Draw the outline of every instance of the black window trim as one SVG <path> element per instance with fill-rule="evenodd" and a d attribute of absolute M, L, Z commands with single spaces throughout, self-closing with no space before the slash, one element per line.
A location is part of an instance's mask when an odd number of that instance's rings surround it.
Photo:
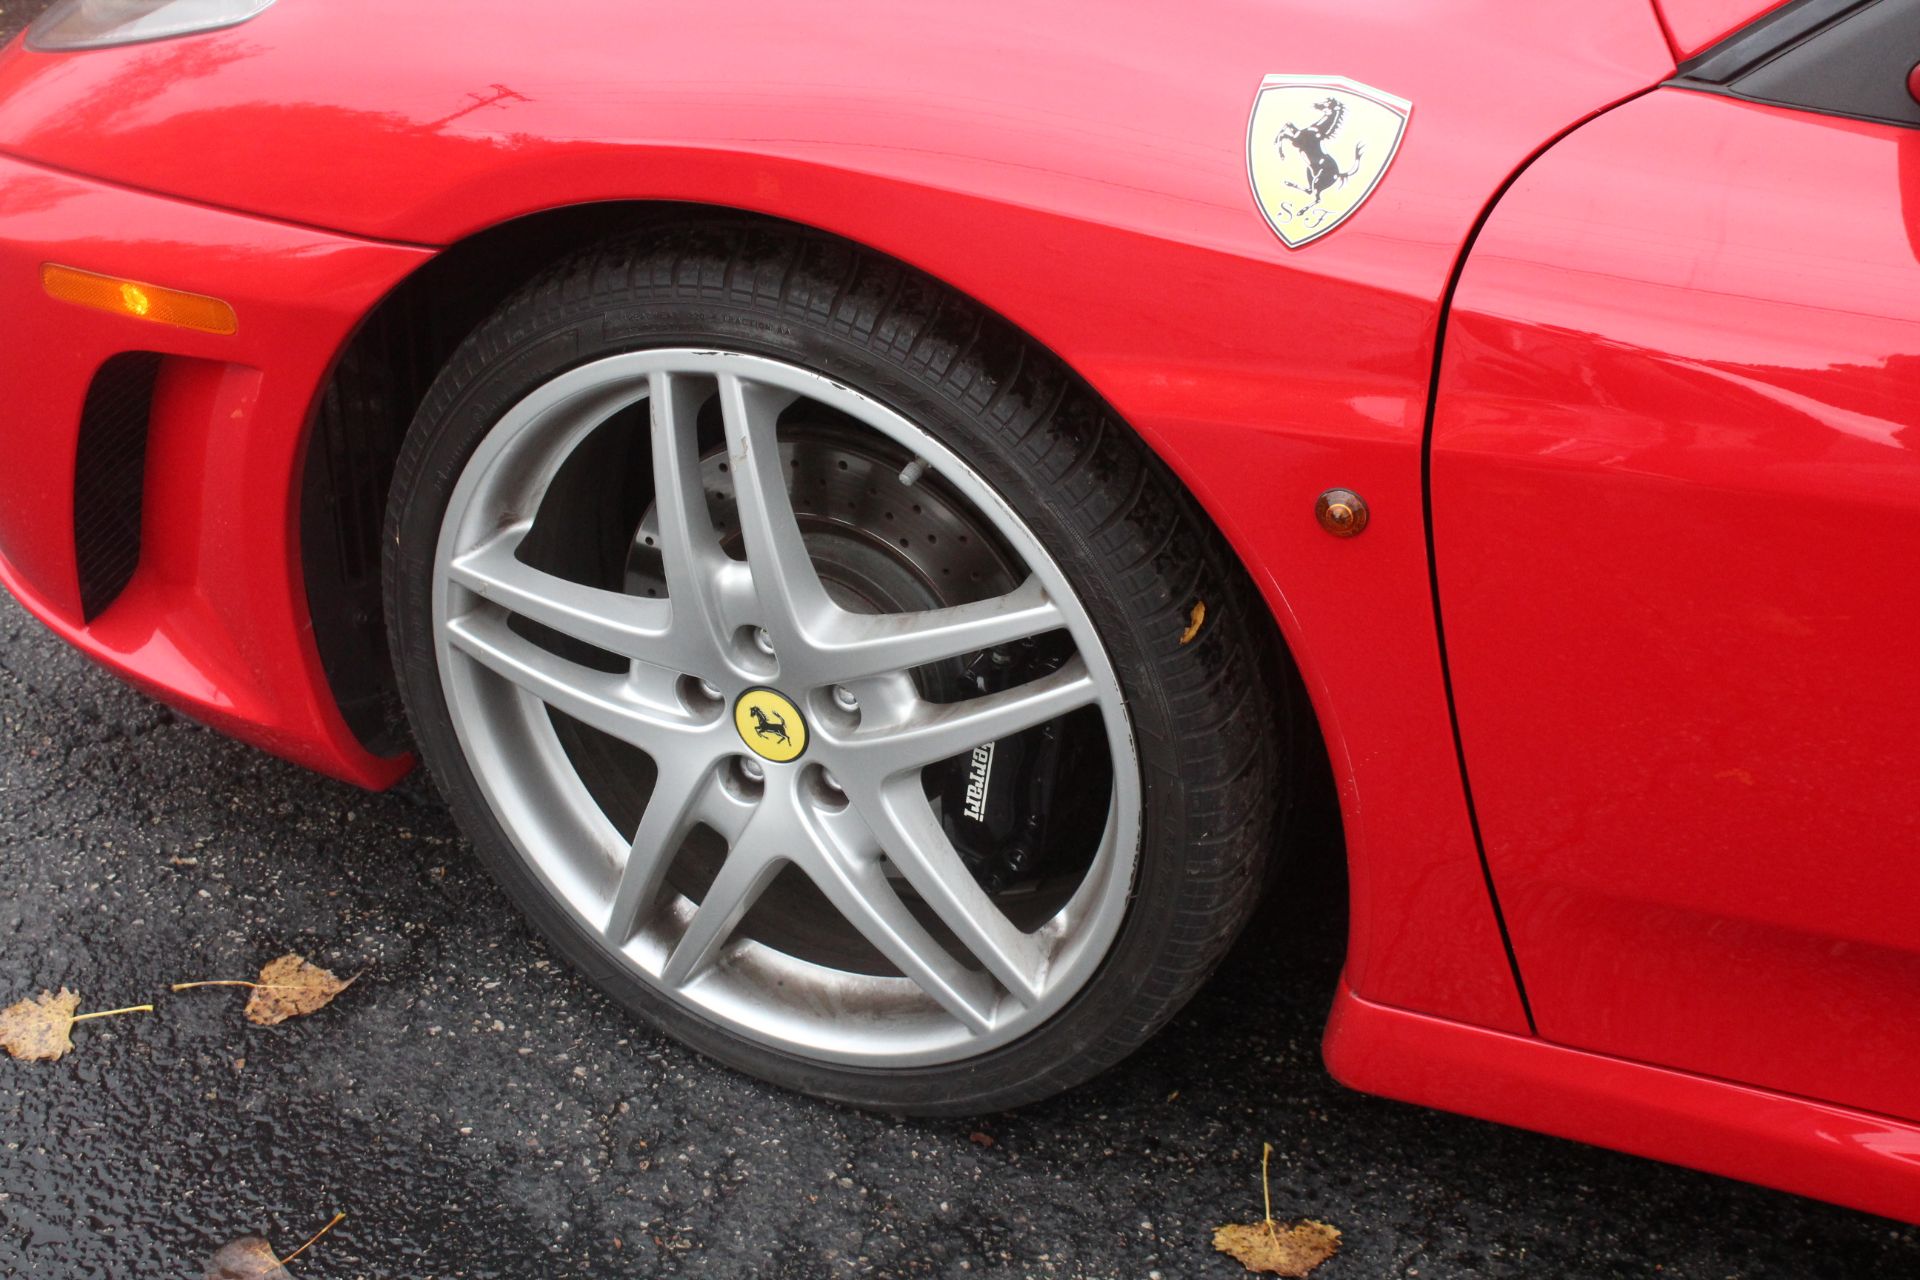
<path fill-rule="evenodd" d="M 1920 34 L 1920 0 L 1791 0 L 1681 63 L 1666 86 L 1728 96 L 1762 104 L 1904 127 L 1920 127 L 1920 106 L 1906 90 L 1905 77 L 1920 58 L 1920 40 L 1905 54 L 1860 39 L 1866 24 L 1850 20 L 1869 17 L 1900 22 L 1910 19 L 1913 31 Z M 1782 85 L 1819 85 L 1818 93 Z"/>

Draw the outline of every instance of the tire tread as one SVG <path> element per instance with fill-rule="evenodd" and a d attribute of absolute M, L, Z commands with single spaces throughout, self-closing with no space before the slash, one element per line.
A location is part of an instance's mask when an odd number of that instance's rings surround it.
<path fill-rule="evenodd" d="M 1122 619 L 1111 647 L 1130 701 L 1147 797 L 1142 848 L 1179 865 L 1171 892 L 1129 914 L 1150 917 L 1151 961 L 1119 991 L 1097 978 L 1071 1009 L 1099 1000 L 1100 1008 L 1074 1024 L 1071 1044 L 1014 1053 L 1055 1026 L 959 1069 L 885 1073 L 755 1061 L 719 1040 L 642 1009 L 689 1040 L 761 1075 L 854 1103 L 917 1113 L 976 1113 L 1015 1105 L 1076 1084 L 1117 1061 L 1165 1024 L 1214 969 L 1250 915 L 1273 850 L 1291 734 L 1287 686 L 1273 675 L 1271 622 L 1252 582 L 1198 505 L 1160 458 L 1057 358 L 986 309 L 900 263 L 822 235 L 745 220 L 657 226 L 579 253 L 528 283 L 461 346 L 433 386 L 401 451 L 389 510 L 387 604 L 395 660 L 417 732 L 430 739 L 432 662 L 421 663 L 419 530 L 430 522 L 415 495 L 449 483 L 448 431 L 485 401 L 510 403 L 532 387 L 502 386 L 503 370 L 541 368 L 543 378 L 602 349 L 627 320 L 724 312 L 777 333 L 785 344 L 858 354 L 885 399 L 944 403 L 985 437 L 979 460 L 1005 459 L 990 479 L 1003 487 L 1027 470 L 1057 508 L 1061 557 L 1097 618 Z M 472 830 L 472 798 L 442 776 L 456 810 Z M 1189 643 L 1181 641 L 1194 602 L 1205 602 L 1205 622 Z M 592 975 L 620 993 L 604 965 Z"/>

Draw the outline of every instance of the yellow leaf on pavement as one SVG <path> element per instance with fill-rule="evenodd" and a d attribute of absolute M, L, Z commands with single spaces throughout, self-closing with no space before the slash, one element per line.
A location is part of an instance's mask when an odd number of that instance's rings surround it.
<path fill-rule="evenodd" d="M 1341 1232 L 1327 1224 L 1312 1220 L 1303 1220 L 1290 1226 L 1281 1226 L 1272 1222 L 1224 1225 L 1216 1229 L 1213 1241 L 1215 1248 L 1241 1262 L 1249 1272 L 1270 1274 L 1285 1277 L 1304 1277 L 1333 1256 L 1339 1247 Z"/>
<path fill-rule="evenodd" d="M 37 997 L 15 1003 L 0 1011 L 0 1046 L 15 1058 L 31 1061 L 55 1061 L 72 1050 L 71 1027 L 76 1022 L 134 1012 L 153 1011 L 150 1004 L 83 1014 L 77 1012 L 81 996 L 63 986 L 58 993 L 42 991 Z"/>
<path fill-rule="evenodd" d="M 73 1018 L 78 1009 L 80 996 L 64 987 L 56 994 L 43 991 L 38 997 L 13 1004 L 0 1012 L 0 1042 L 13 1057 L 33 1061 L 53 1061 L 63 1056 L 73 1048 L 70 1032 Z"/>
<path fill-rule="evenodd" d="M 297 1249 L 283 1258 L 279 1257 L 268 1240 L 260 1236 L 243 1237 L 224 1246 L 210 1257 L 202 1271 L 202 1280 L 268 1280 L 289 1275 L 288 1265 L 325 1236 L 347 1216 L 337 1212 L 329 1222 Z"/>
<path fill-rule="evenodd" d="M 172 984 L 174 992 L 209 986 L 240 986 L 250 988 L 252 992 L 244 1011 L 248 1020 L 258 1025 L 275 1025 L 294 1017 L 310 1014 L 324 1007 L 354 982 L 356 978 L 342 980 L 328 970 L 312 964 L 296 953 L 288 953 L 268 963 L 261 971 L 259 980 L 207 980 Z"/>
<path fill-rule="evenodd" d="M 281 1277 L 289 1274 L 268 1241 L 260 1236 L 248 1236 L 225 1245 L 209 1259 L 203 1271 L 203 1280 L 266 1280 L 270 1277 Z"/>
<path fill-rule="evenodd" d="M 1250 1272 L 1297 1278 L 1307 1275 L 1338 1252 L 1342 1233 L 1328 1224 L 1308 1219 L 1282 1227 L 1273 1220 L 1268 1169 L 1273 1146 L 1263 1143 L 1262 1176 L 1265 1219 L 1258 1224 L 1230 1223 L 1216 1229 L 1213 1240 L 1215 1249 L 1238 1260 Z"/>
<path fill-rule="evenodd" d="M 297 954 L 289 953 L 272 961 L 264 967 L 244 1011 L 248 1020 L 259 1025 L 275 1025 L 293 1017 L 308 1015 L 324 1007 L 351 985 L 353 979 L 341 980 L 329 970 L 313 965 Z"/>

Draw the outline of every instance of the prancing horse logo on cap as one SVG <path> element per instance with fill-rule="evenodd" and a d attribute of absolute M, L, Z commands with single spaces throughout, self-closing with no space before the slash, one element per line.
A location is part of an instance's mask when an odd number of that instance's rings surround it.
<path fill-rule="evenodd" d="M 1398 149 L 1413 107 L 1410 102 L 1343 77 L 1276 74 L 1266 76 L 1255 98 L 1248 129 L 1248 165 L 1254 197 L 1269 225 L 1289 248 L 1298 248 L 1333 230 L 1353 214 L 1379 184 Z"/>
<path fill-rule="evenodd" d="M 756 754 L 770 761 L 784 763 L 799 758 L 807 744 L 807 726 L 797 706 L 775 690 L 759 687 L 745 691 L 736 702 L 734 718 L 741 740 Z"/>

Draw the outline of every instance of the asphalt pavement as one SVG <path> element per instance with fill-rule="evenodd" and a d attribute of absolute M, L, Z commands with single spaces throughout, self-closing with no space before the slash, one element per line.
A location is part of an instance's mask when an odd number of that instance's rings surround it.
<path fill-rule="evenodd" d="M 566 969 L 476 866 L 425 778 L 375 796 L 310 775 L 168 713 L 73 654 L 0 595 L 0 1004 L 67 984 L 90 1010 L 156 1000 L 157 1012 L 77 1024 L 75 1051 L 52 1065 L 0 1060 L 0 1276 L 190 1278 L 221 1244 L 257 1232 L 288 1251 L 340 1210 L 349 1217 L 291 1268 L 303 1277 L 840 1276 L 1232 1277 L 1241 1271 L 1209 1248 L 1213 1226 L 1260 1215 L 1260 1144 L 1272 1141 L 1275 1213 L 1334 1223 L 1346 1246 L 1318 1277 L 1887 1277 L 1920 1275 L 1920 1230 L 1780 1193 L 1344 1091 L 1326 1076 L 1316 1046 L 1342 946 L 1338 883 L 1283 883 L 1212 986 L 1146 1050 L 1089 1086 L 1023 1111 L 965 1121 L 907 1122 L 856 1113 L 758 1085 L 648 1032 Z M 166 993 L 171 981 L 245 977 L 289 949 L 361 979 L 328 1009 L 272 1029 L 246 1024 L 239 990 Z"/>

